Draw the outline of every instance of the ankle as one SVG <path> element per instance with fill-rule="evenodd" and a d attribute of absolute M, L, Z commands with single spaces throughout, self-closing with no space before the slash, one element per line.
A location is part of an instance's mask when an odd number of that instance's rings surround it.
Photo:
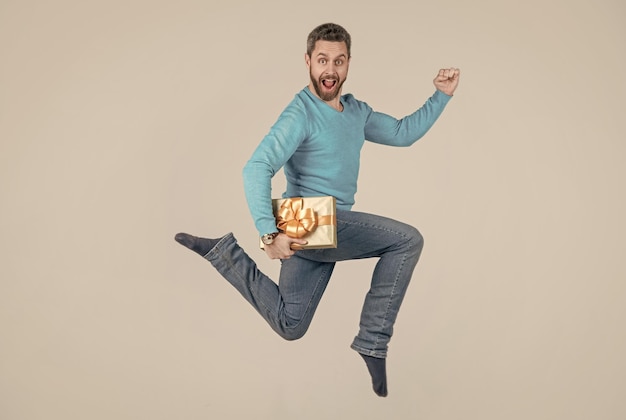
<path fill-rule="evenodd" d="M 186 233 L 179 233 L 175 236 L 175 240 L 182 245 L 190 249 L 203 257 L 206 256 L 221 239 L 221 238 L 214 239 L 197 237 Z"/>

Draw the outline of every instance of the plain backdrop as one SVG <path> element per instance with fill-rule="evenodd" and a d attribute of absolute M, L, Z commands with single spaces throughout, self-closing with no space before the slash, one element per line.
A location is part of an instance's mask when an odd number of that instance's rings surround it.
<path fill-rule="evenodd" d="M 626 418 L 626 351 L 625 188 L 624 55 L 626 5 L 618 0 L 441 1 L 292 1 L 0 0 L 0 416 L 3 420 L 144 419 L 313 419 L 620 420 Z M 244 199 L 240 169 L 286 105 L 309 82 L 304 60 L 306 35 L 318 24 L 330 21 L 344 25 L 353 36 L 353 57 L 345 89 L 377 110 L 401 117 L 414 111 L 435 91 L 431 81 L 440 67 L 461 67 L 463 76 L 457 93 L 431 132 L 408 150 L 365 144 L 356 209 L 386 215 L 417 226 L 425 237 L 425 247 L 398 319 L 388 358 L 389 398 L 375 397 L 364 363 L 348 346 L 358 329 L 359 313 L 375 260 L 339 264 L 306 337 L 294 342 L 283 342 L 207 262 L 173 242 L 178 231 L 217 237 L 231 230 L 268 275 L 277 276 L 279 264 L 264 257 Z M 278 197 L 284 185 L 280 173 L 273 186 Z"/>

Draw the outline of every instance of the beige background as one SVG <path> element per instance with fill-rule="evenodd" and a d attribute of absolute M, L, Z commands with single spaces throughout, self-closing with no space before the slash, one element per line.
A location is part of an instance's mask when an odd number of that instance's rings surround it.
<path fill-rule="evenodd" d="M 620 1 L 359 1 L 40 1 L 0 1 L 0 418 L 9 420 L 102 419 L 536 419 L 626 419 L 625 246 L 624 155 L 626 151 L 624 57 L 626 6 Z M 432 131 L 410 150 L 367 145 L 364 149 L 357 209 L 388 215 L 420 227 L 427 245 L 399 317 L 388 360 L 390 396 L 381 400 L 372 393 L 364 364 L 348 346 L 357 330 L 359 311 L 374 261 L 347 262 L 338 267 L 307 336 L 296 342 L 283 342 L 206 262 L 173 242 L 179 230 L 213 236 L 232 230 L 267 273 L 275 275 L 279 267 L 261 254 L 244 199 L 240 176 L 243 164 L 286 104 L 308 81 L 303 59 L 306 35 L 313 27 L 329 20 L 345 25 L 354 38 L 352 67 L 345 88 L 377 109 L 399 117 L 414 111 L 433 91 L 431 80 L 441 66 L 459 66 L 464 73 L 458 93 Z"/>

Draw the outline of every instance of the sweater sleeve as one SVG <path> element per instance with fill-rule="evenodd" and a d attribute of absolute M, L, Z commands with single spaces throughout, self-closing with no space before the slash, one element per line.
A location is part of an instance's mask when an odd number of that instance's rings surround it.
<path fill-rule="evenodd" d="M 260 143 L 243 169 L 244 190 L 249 209 L 257 229 L 260 235 L 276 231 L 276 222 L 273 214 L 271 202 L 272 195 L 271 186 L 271 179 L 286 163 L 306 136 L 306 115 L 301 107 L 294 101 L 284 110 L 270 130 Z"/>
<path fill-rule="evenodd" d="M 410 146 L 422 137 L 432 126 L 441 114 L 451 97 L 438 90 L 426 101 L 424 105 L 415 112 L 399 120 L 395 118 L 385 114 L 373 111 L 369 114 L 365 127 L 365 134 L 366 140 L 377 143 L 394 146 Z"/>

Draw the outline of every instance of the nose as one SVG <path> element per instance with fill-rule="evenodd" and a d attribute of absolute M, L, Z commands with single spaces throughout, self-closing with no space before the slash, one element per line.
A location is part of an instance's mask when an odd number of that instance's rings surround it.
<path fill-rule="evenodd" d="M 323 71 L 324 76 L 331 77 L 335 78 L 338 77 L 338 74 L 335 67 L 336 66 L 330 65 L 325 69 L 324 73 Z"/>

